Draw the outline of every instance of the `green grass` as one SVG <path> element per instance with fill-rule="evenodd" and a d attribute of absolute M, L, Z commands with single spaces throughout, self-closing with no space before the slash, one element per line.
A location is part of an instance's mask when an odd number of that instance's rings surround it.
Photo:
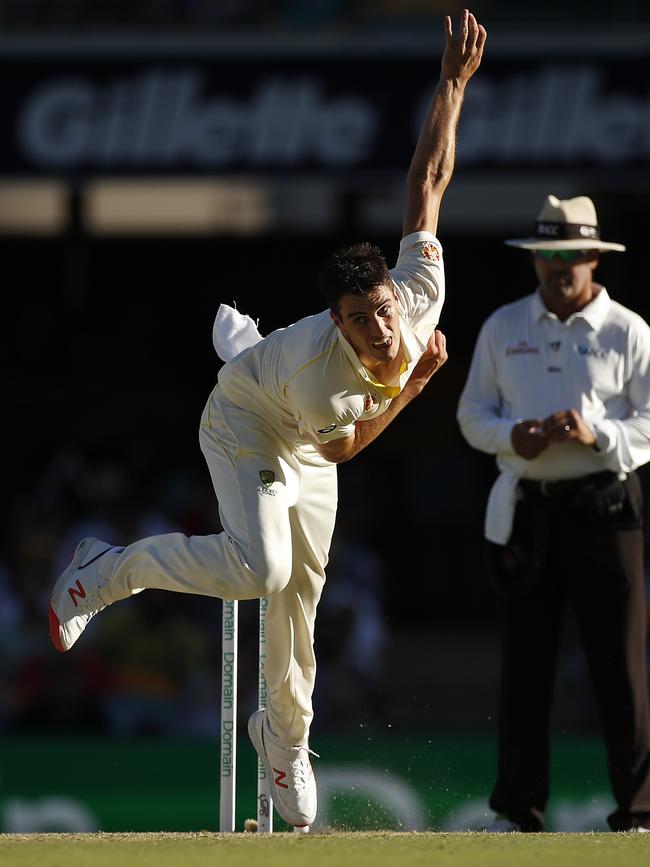
<path fill-rule="evenodd" d="M 118 867 L 272 867 L 400 867 L 431 865 L 438 867 L 562 867 L 645 867 L 650 863 L 650 835 L 628 833 L 552 834 L 521 835 L 476 833 L 324 833 L 305 835 L 286 833 L 267 836 L 252 834 L 202 833 L 75 834 L 0 834 L 0 864 L 4 867 Z"/>

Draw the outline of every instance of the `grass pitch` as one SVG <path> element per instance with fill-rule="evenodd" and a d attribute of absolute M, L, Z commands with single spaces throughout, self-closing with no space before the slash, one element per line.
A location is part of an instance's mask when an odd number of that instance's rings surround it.
<path fill-rule="evenodd" d="M 442 867 L 581 867 L 645 867 L 650 863 L 650 835 L 627 833 L 562 834 L 554 833 L 529 835 L 476 833 L 315 833 L 310 836 L 285 833 L 270 835 L 201 833 L 0 834 L 0 864 L 4 867 L 156 867 L 281 867 L 416 867 L 423 865 Z"/>

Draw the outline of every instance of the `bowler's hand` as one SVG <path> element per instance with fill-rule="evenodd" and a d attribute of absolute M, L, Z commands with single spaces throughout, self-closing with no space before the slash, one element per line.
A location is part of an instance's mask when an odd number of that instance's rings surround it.
<path fill-rule="evenodd" d="M 544 434 L 549 443 L 556 444 L 570 442 L 577 442 L 589 447 L 595 445 L 596 439 L 591 429 L 586 423 L 579 412 L 575 408 L 558 411 L 543 420 L 542 427 Z"/>
<path fill-rule="evenodd" d="M 511 442 L 513 449 L 517 455 L 527 460 L 531 460 L 535 458 L 545 450 L 548 444 L 548 441 L 543 429 L 543 422 L 538 419 L 526 419 L 514 425 L 511 432 Z"/>
<path fill-rule="evenodd" d="M 454 36 L 452 30 L 452 20 L 450 15 L 445 18 L 445 38 L 446 42 L 441 65 L 441 74 L 444 79 L 457 80 L 465 84 L 473 76 L 480 64 L 487 35 L 486 29 L 478 23 L 474 15 L 466 9 L 461 14 L 458 36 Z"/>
<path fill-rule="evenodd" d="M 416 387 L 419 391 L 425 386 L 433 374 L 437 372 L 448 359 L 446 344 L 446 337 L 441 331 L 435 330 L 429 341 L 427 348 L 417 363 L 408 382 L 412 387 Z"/>

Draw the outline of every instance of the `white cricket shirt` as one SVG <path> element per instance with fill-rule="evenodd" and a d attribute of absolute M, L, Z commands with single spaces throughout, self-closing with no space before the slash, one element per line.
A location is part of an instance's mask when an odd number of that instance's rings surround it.
<path fill-rule="evenodd" d="M 441 244 L 430 232 L 417 232 L 402 238 L 396 266 L 390 271 L 397 297 L 405 359 L 398 386 L 387 386 L 375 381 L 359 360 L 351 346 L 331 319 L 329 310 L 307 317 L 288 327 L 277 330 L 242 352 L 221 368 L 213 398 L 223 397 L 234 404 L 258 415 L 282 438 L 293 444 L 323 443 L 350 435 L 356 421 L 380 416 L 404 386 L 425 349 L 438 322 L 444 299 L 444 273 Z"/>
<path fill-rule="evenodd" d="M 606 470 L 627 473 L 650 460 L 650 328 L 640 316 L 612 300 L 603 287 L 598 294 L 584 309 L 562 322 L 546 308 L 538 292 L 496 310 L 484 324 L 479 335 L 467 381 L 459 402 L 458 420 L 465 438 L 475 449 L 496 454 L 500 474 L 489 496 L 486 518 L 486 538 L 503 545 L 511 533 L 517 479 L 553 480 L 576 478 Z M 533 460 L 525 460 L 513 452 L 510 436 L 513 426 L 522 419 L 542 419 L 556 411 L 575 408 L 594 431 L 598 450 L 576 443 L 552 444 Z"/>

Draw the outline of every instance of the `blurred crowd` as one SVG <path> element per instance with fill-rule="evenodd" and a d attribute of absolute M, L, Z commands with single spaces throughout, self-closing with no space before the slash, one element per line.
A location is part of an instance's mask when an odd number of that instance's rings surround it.
<path fill-rule="evenodd" d="M 70 447 L 57 451 L 40 480 L 13 505 L 0 570 L 0 731 L 7 733 L 107 733 L 126 736 L 147 735 L 214 737 L 218 730 L 220 707 L 220 600 L 151 590 L 138 595 L 95 618 L 74 651 L 64 655 L 53 650 L 48 633 L 48 601 L 55 577 L 64 569 L 78 540 L 90 534 L 120 545 L 148 535 L 180 530 L 193 535 L 219 530 L 218 506 L 206 475 L 187 467 L 148 467 L 136 448 L 137 458 L 91 458 Z M 402 577 L 390 574 L 374 543 L 370 515 L 358 505 L 368 481 L 363 473 L 348 477 L 328 567 L 328 579 L 319 610 L 316 636 L 319 673 L 314 701 L 320 732 L 350 731 L 350 726 L 379 729 L 395 718 L 410 726 L 423 709 L 416 697 L 402 708 L 408 678 L 403 675 L 399 690 L 389 680 L 400 670 L 422 686 L 422 694 L 434 696 L 433 720 L 441 719 L 437 686 L 447 681 L 447 701 L 456 702 L 453 671 L 459 679 L 457 696 L 465 695 L 471 706 L 472 677 L 461 649 L 462 635 L 470 636 L 474 627 L 452 616 L 450 623 L 458 637 L 449 650 L 459 658 L 420 660 L 422 667 L 415 666 L 404 641 L 404 624 L 395 625 L 387 599 L 388 586 Z M 257 699 L 257 602 L 240 604 L 240 723 L 255 708 Z M 579 644 L 569 636 L 565 650 L 569 693 L 579 697 L 588 693 L 588 675 Z M 576 715 L 588 727 L 593 724 L 581 699 Z M 438 624 L 430 624 L 424 638 L 436 647 Z M 480 727 L 481 719 L 472 719 L 467 706 L 467 725 Z M 423 629 L 414 619 L 411 630 L 414 636 Z M 435 573 L 426 580 L 448 581 Z M 417 608 L 417 595 L 408 601 Z"/>
<path fill-rule="evenodd" d="M 216 736 L 220 710 L 220 642 L 221 602 L 215 599 L 154 591 L 144 592 L 94 619 L 80 643 L 67 655 L 58 654 L 50 643 L 48 632 L 49 595 L 56 576 L 65 568 L 78 540 L 90 534 L 120 545 L 150 535 L 180 530 L 189 535 L 219 531 L 218 508 L 207 475 L 198 479 L 190 468 L 158 469 L 148 484 L 141 456 L 137 465 L 103 458 L 96 461 L 69 447 L 56 453 L 34 490 L 26 492 L 12 510 L 5 560 L 0 565 L 0 730 L 9 733 L 50 732 L 108 732 L 119 735 Z M 328 585 L 318 623 L 319 686 L 315 699 L 322 728 L 334 729 L 355 715 L 371 723 L 382 717 L 377 699 L 386 634 L 382 606 L 382 563 L 355 529 L 355 519 L 343 517 L 332 554 Z M 257 702 L 257 602 L 240 604 L 240 704 L 244 721 Z"/>

